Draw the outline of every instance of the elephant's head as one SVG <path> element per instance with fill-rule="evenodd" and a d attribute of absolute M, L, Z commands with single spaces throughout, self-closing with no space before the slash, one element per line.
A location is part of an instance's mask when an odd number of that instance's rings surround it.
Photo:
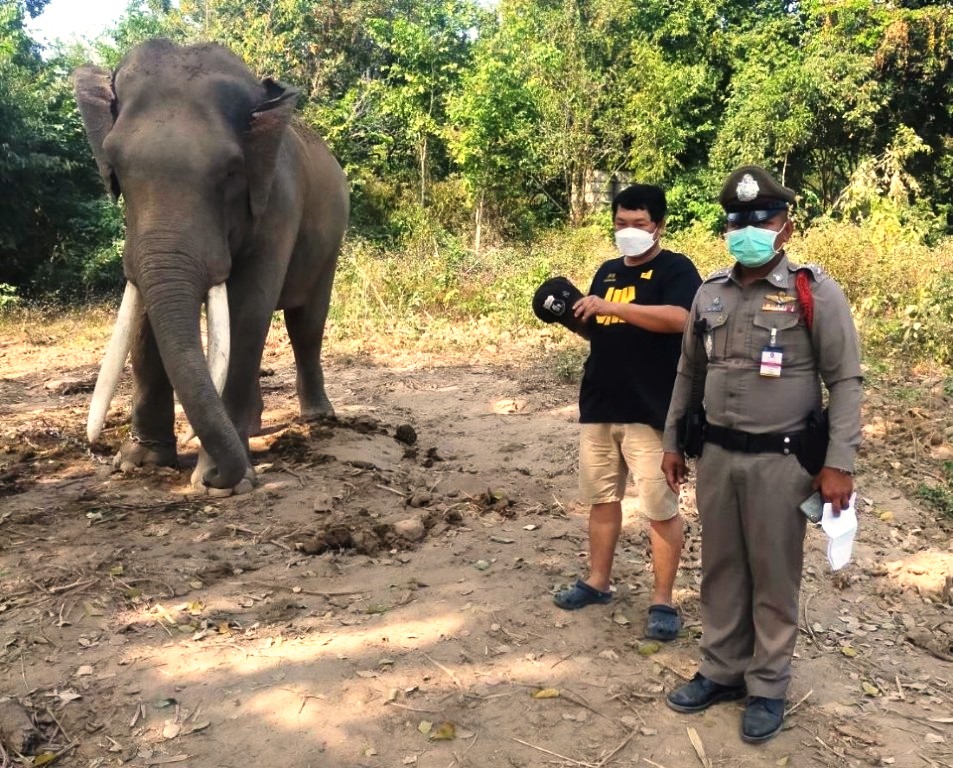
<path fill-rule="evenodd" d="M 79 67 L 74 74 L 75 93 L 92 150 L 108 191 L 125 200 L 126 224 L 124 271 L 128 280 L 127 299 L 134 302 L 141 293 L 167 373 L 193 427 L 218 467 L 204 482 L 215 487 L 232 487 L 242 478 L 248 465 L 244 445 L 230 421 L 206 365 L 200 341 L 200 306 L 210 289 L 223 285 L 242 256 L 242 245 L 265 213 L 274 184 L 276 163 L 298 93 L 269 79 L 259 82 L 236 56 L 218 45 L 183 47 L 166 40 L 153 40 L 135 47 L 112 74 L 94 66 Z M 89 425 L 91 439 L 99 432 L 116 380 L 98 385 Z M 130 340 L 123 339 L 118 324 L 112 369 L 121 370 Z M 128 318 L 136 310 L 125 306 L 119 316 Z M 223 345 L 221 338 L 213 338 L 210 347 Z M 224 372 L 218 372 L 218 385 L 224 383 Z M 99 381 L 110 378 L 104 369 Z"/>

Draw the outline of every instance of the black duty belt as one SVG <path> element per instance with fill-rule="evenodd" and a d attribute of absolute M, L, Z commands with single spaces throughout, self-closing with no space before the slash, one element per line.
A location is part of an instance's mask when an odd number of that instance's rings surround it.
<path fill-rule="evenodd" d="M 803 432 L 787 433 L 773 433 L 755 434 L 709 424 L 706 429 L 705 442 L 711 442 L 731 451 L 745 453 L 764 453 L 797 454 L 800 445 Z"/>

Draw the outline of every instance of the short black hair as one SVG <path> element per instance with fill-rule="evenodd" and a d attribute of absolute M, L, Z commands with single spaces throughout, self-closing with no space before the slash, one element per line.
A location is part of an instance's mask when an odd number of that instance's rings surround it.
<path fill-rule="evenodd" d="M 664 190 L 660 186 L 645 184 L 633 184 L 616 194 L 612 202 L 612 214 L 614 218 L 619 207 L 629 210 L 647 210 L 652 221 L 659 224 L 665 217 L 667 212 L 667 204 Z"/>

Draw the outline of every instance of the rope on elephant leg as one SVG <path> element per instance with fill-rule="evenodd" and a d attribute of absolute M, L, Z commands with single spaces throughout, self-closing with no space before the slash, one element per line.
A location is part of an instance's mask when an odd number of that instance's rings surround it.
<path fill-rule="evenodd" d="M 176 441 L 174 438 L 166 440 L 155 440 L 143 438 L 134 433 L 130 433 L 129 439 L 133 442 L 145 448 L 150 449 L 169 447 L 173 447 L 176 446 Z"/>

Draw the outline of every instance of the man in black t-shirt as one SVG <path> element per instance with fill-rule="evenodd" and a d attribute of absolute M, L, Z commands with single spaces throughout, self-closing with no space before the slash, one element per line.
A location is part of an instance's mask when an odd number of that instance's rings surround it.
<path fill-rule="evenodd" d="M 675 379 L 682 335 L 694 295 L 702 280 L 692 262 L 683 255 L 662 249 L 660 242 L 666 211 L 665 193 L 658 186 L 636 184 L 617 194 L 612 205 L 616 243 L 623 256 L 604 262 L 595 275 L 588 295 L 578 300 L 573 307 L 574 315 L 584 322 L 591 347 L 580 390 L 580 493 L 589 505 L 590 567 L 589 577 L 554 596 L 556 604 L 568 610 L 611 601 L 611 570 L 622 521 L 621 504 L 629 471 L 637 483 L 641 511 L 650 521 L 650 537 L 654 570 L 654 588 L 645 635 L 658 640 L 673 640 L 681 625 L 673 603 L 672 592 L 683 541 L 677 495 L 670 490 L 661 471 L 662 448 L 661 437 Z"/>

